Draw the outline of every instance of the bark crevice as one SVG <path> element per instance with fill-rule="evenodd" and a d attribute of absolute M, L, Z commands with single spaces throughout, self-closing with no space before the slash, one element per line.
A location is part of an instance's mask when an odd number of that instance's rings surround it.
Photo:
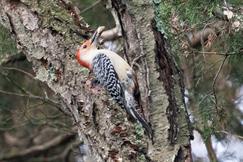
<path fill-rule="evenodd" d="M 175 144 L 176 142 L 177 137 L 178 133 L 178 124 L 177 120 L 178 110 L 178 105 L 176 105 L 177 101 L 176 101 L 174 92 L 173 91 L 175 82 L 173 78 L 175 66 L 170 55 L 168 53 L 166 49 L 166 43 L 165 38 L 157 29 L 155 20 L 153 20 L 152 23 L 156 44 L 155 48 L 156 58 L 155 62 L 159 65 L 159 69 L 157 69 L 160 74 L 159 78 L 158 79 L 163 82 L 164 87 L 168 96 L 169 105 L 168 106 L 166 112 L 167 110 L 167 115 L 169 123 L 170 123 L 170 127 L 168 131 L 168 138 L 170 142 L 170 144 Z"/>

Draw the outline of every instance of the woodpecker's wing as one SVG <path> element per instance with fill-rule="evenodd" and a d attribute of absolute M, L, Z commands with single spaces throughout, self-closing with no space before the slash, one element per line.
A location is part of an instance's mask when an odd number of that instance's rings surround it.
<path fill-rule="evenodd" d="M 115 101 L 123 108 L 125 108 L 126 112 L 133 118 L 142 124 L 142 125 L 145 129 L 149 137 L 152 138 L 152 130 L 150 126 L 142 116 L 137 112 L 136 107 L 136 102 L 134 99 L 133 93 L 131 94 L 126 90 L 124 90 L 113 65 L 110 59 L 104 54 L 101 53 L 94 57 L 94 58 L 92 62 L 92 69 L 94 74 L 96 78 L 106 89 Z"/>
<path fill-rule="evenodd" d="M 101 53 L 94 57 L 94 58 L 92 62 L 93 67 L 92 68 L 94 74 L 97 80 L 104 86 L 111 96 L 121 107 L 125 108 L 124 92 L 123 91 L 122 86 L 119 80 L 116 72 L 109 58 L 104 54 Z"/>

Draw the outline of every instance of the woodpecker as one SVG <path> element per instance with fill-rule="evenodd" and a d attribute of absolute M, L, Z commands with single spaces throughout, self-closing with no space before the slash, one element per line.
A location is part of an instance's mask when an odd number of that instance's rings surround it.
<path fill-rule="evenodd" d="M 107 49 L 98 49 L 97 46 L 98 42 L 98 38 L 101 34 L 98 29 L 95 32 L 91 39 L 85 41 L 78 49 L 76 53 L 76 58 L 81 66 L 87 68 L 94 73 L 95 78 L 101 85 L 105 87 L 105 88 L 113 99 L 120 105 L 120 107 L 124 108 L 129 115 L 131 117 L 141 124 L 144 128 L 149 137 L 152 139 L 152 130 L 150 126 L 146 120 L 138 113 L 136 109 L 137 103 L 134 97 L 138 91 L 138 85 L 135 74 L 133 70 L 127 62 L 120 56 L 114 52 Z"/>

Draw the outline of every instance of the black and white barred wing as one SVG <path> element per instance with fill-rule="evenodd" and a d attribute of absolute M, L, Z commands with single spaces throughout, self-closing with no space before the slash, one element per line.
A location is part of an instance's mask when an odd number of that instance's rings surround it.
<path fill-rule="evenodd" d="M 92 64 L 93 72 L 96 78 L 100 83 L 100 84 L 104 86 L 113 99 L 122 107 L 124 108 L 125 106 L 124 93 L 119 79 L 110 59 L 104 54 L 101 53 L 94 57 Z"/>

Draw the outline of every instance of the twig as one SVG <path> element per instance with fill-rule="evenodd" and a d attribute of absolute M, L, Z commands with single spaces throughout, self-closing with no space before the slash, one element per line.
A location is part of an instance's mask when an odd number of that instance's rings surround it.
<path fill-rule="evenodd" d="M 80 14 L 82 14 L 86 12 L 94 7 L 102 1 L 100 0 L 98 0 L 92 4 L 81 11 Z"/>
<path fill-rule="evenodd" d="M 29 123 L 27 122 L 23 122 L 19 124 L 14 126 L 8 127 L 0 127 L 0 131 L 11 131 L 11 130 L 23 127 Z M 13 119 L 8 119 L 11 120 Z"/>
<path fill-rule="evenodd" d="M 35 79 L 35 77 L 30 73 L 18 68 L 12 67 L 6 67 L 0 66 L 0 68 L 7 70 L 14 70 L 22 73 L 28 76 L 33 79 Z"/>
<path fill-rule="evenodd" d="M 199 102 L 198 105 L 200 106 L 204 101 L 206 99 L 214 92 L 212 92 L 211 91 L 205 95 Z"/>
<path fill-rule="evenodd" d="M 6 80 L 7 81 L 11 84 L 10 85 L 14 86 L 20 90 L 22 92 L 26 94 L 30 94 L 31 93 L 26 90 L 26 89 L 19 85 L 19 82 L 17 82 L 9 77 L 8 75 L 1 72 L 0 71 L 0 75 L 2 75 Z"/>
<path fill-rule="evenodd" d="M 220 131 L 216 131 L 216 133 L 223 133 L 227 135 L 231 135 L 236 137 L 242 140 L 243 140 L 243 136 L 238 135 L 229 133 L 229 132 L 222 130 Z"/>
<path fill-rule="evenodd" d="M 199 71 L 199 74 L 203 73 L 204 74 L 208 74 L 208 72 L 210 72 L 214 67 L 215 69 L 215 67 L 218 63 L 222 61 L 222 58 L 221 58 L 217 60 L 215 60 L 214 64 L 213 64 L 208 67 L 204 69 L 206 70 L 202 69 Z"/>
<path fill-rule="evenodd" d="M 35 76 L 30 73 L 18 68 L 12 67 L 8 67 L 0 66 L 0 69 L 7 70 L 13 70 L 17 71 L 26 75 L 32 79 L 35 80 Z M 7 75 L 0 73 L 2 75 L 9 81 L 12 83 L 18 88 L 22 91 L 27 94 L 32 94 L 32 93 L 26 90 L 22 87 L 20 86 L 7 76 Z M 45 98 L 49 98 L 48 97 L 45 91 L 44 91 L 44 87 L 43 89 L 44 93 L 45 93 Z"/>
<path fill-rule="evenodd" d="M 55 107 L 66 115 L 69 115 L 69 113 L 68 113 L 63 110 L 62 110 L 61 106 L 58 102 L 51 99 L 47 97 L 43 97 L 34 95 L 30 93 L 31 94 L 22 94 L 13 92 L 5 91 L 0 89 L 0 93 L 2 93 L 8 95 L 12 95 L 21 97 L 25 97 L 39 100 L 46 102 Z"/>
<path fill-rule="evenodd" d="M 1 65 L 6 64 L 4 65 L 15 62 L 19 61 L 17 62 L 24 61 L 26 60 L 26 56 L 22 54 L 17 54 L 12 56 L 6 57 L 1 59 L 0 63 Z"/>
<path fill-rule="evenodd" d="M 227 54 L 224 58 L 224 59 L 221 64 L 214 78 L 212 86 L 213 90 L 213 94 L 215 101 L 215 106 L 217 114 L 218 116 L 219 113 L 217 105 L 218 103 L 217 98 L 215 85 L 218 78 L 219 74 L 221 71 L 225 62 L 228 57 L 228 56 Z"/>
<path fill-rule="evenodd" d="M 224 56 L 228 55 L 226 56 L 231 55 L 243 55 L 243 53 L 238 52 L 240 53 L 236 52 L 232 53 L 227 53 L 213 52 L 209 52 L 195 51 L 198 52 L 200 54 L 208 54 L 212 55 L 210 54 L 216 55 L 220 55 Z"/>
<path fill-rule="evenodd" d="M 133 60 L 131 64 L 132 69 L 133 68 L 135 64 L 136 64 L 139 59 L 145 56 L 145 54 L 143 54 L 139 56 L 134 59 Z"/>
<path fill-rule="evenodd" d="M 44 161 L 48 161 L 46 162 L 50 161 L 54 161 L 58 159 L 64 159 L 69 157 L 67 157 L 69 154 L 73 149 L 74 148 L 79 146 L 82 142 L 80 141 L 76 141 L 72 143 L 67 146 L 64 150 L 64 151 L 57 155 L 50 157 Z"/>
<path fill-rule="evenodd" d="M 46 101 L 53 104 L 58 105 L 58 102 L 50 99 L 48 98 L 43 97 L 39 96 L 36 96 L 32 94 L 22 94 L 13 92 L 5 91 L 0 89 L 0 93 L 2 93 L 8 95 L 12 95 L 22 97 L 26 97 L 34 99 L 43 100 L 41 101 Z"/>
<path fill-rule="evenodd" d="M 0 157 L 1 162 L 2 161 L 6 160 L 10 160 L 22 158 L 33 157 L 35 155 L 37 155 L 45 152 L 64 143 L 68 143 L 69 141 L 74 139 L 75 138 L 75 134 L 73 133 L 71 134 L 67 134 L 58 136 L 51 140 L 47 142 L 40 145 L 34 146 L 31 147 L 21 151 L 19 151 L 15 153 L 10 154 Z"/>

